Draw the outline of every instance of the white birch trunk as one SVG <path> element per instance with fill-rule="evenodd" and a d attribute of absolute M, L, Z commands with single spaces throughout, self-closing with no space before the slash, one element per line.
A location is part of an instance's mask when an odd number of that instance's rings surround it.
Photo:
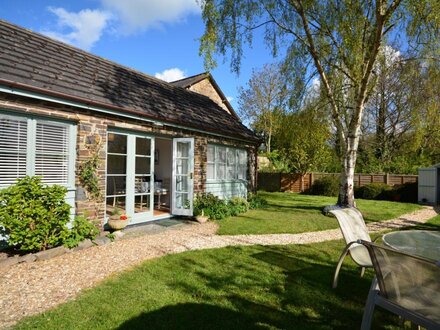
<path fill-rule="evenodd" d="M 340 188 L 337 205 L 347 207 L 356 207 L 354 195 L 354 180 L 355 168 L 357 156 L 357 152 L 359 143 L 360 135 L 360 119 L 362 116 L 363 108 L 363 104 L 359 106 L 359 120 L 355 121 L 353 125 L 347 133 L 345 145 L 345 150 L 344 157 L 342 163 L 342 170 L 340 184 Z"/>

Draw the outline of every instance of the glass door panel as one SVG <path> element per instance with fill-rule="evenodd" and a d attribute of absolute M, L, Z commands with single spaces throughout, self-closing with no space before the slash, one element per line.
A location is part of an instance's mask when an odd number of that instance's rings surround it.
<path fill-rule="evenodd" d="M 152 199 L 151 197 L 153 184 L 152 166 L 153 161 L 151 155 L 152 144 L 151 139 L 137 136 L 135 144 L 136 145 L 135 152 L 135 186 L 134 209 L 135 214 L 148 212 L 152 211 Z"/>
<path fill-rule="evenodd" d="M 126 214 L 127 178 L 127 136 L 113 133 L 108 133 L 107 160 L 107 171 L 106 180 L 107 184 L 106 189 L 106 214 L 108 218 L 113 215 Z"/>
<path fill-rule="evenodd" d="M 190 138 L 178 138 L 173 140 L 173 182 L 172 193 L 173 199 L 172 208 L 172 213 L 178 215 L 193 216 L 193 179 L 194 157 L 194 139 Z"/>

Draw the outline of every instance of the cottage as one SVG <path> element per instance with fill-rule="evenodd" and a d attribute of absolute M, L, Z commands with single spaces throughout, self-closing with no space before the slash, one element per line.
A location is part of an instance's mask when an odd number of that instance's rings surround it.
<path fill-rule="evenodd" d="M 18 178 L 28 175 L 42 176 L 45 183 L 64 185 L 69 189 L 66 199 L 72 206 L 72 213 L 83 215 L 104 225 L 110 215 L 119 209 L 129 216 L 131 225 L 177 215 L 192 216 L 194 195 L 199 192 L 210 192 L 222 198 L 245 195 L 256 187 L 256 153 L 259 139 L 242 124 L 212 77 L 207 73 L 172 83 L 168 83 L 4 21 L 0 21 L 0 188 L 10 185 Z M 98 186 L 92 189 L 82 174 L 85 167 L 92 166 L 90 159 L 97 161 L 96 175 Z M 202 88 L 193 88 L 198 82 Z"/>

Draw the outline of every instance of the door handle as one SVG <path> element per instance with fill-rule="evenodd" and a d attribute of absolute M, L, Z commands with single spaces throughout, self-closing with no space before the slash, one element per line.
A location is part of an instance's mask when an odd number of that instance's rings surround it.
<path fill-rule="evenodd" d="M 192 171 L 189 175 L 190 179 L 193 179 L 193 174 Z"/>

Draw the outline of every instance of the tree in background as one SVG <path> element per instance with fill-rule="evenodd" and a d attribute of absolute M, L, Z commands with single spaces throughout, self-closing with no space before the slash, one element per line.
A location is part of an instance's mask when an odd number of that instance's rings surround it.
<path fill-rule="evenodd" d="M 414 134 L 411 138 L 412 146 L 409 150 L 409 152 L 418 156 L 422 166 L 432 165 L 430 164 L 440 163 L 440 73 L 440 61 L 431 61 L 424 64 L 425 68 L 421 72 L 422 79 L 417 82 L 422 85 L 419 95 L 412 98 L 412 104 L 415 114 L 413 118 Z"/>
<path fill-rule="evenodd" d="M 287 166 L 290 172 L 301 174 L 301 191 L 304 190 L 303 176 L 308 172 L 315 171 L 324 167 L 331 157 L 331 146 L 327 143 L 330 137 L 330 128 L 328 118 L 318 106 L 316 99 L 315 102 L 305 105 L 304 109 L 296 112 L 283 115 L 283 126 L 275 136 L 275 141 L 279 155 L 282 160 Z"/>
<path fill-rule="evenodd" d="M 378 0 L 374 1 L 328 0 L 313 1 L 309 0 L 202 0 L 202 14 L 205 24 L 205 32 L 201 39 L 201 52 L 204 56 L 207 68 L 215 66 L 214 54 L 219 53 L 224 56 L 231 49 L 231 68 L 239 73 L 244 43 L 252 43 L 253 32 L 260 27 L 265 29 L 265 38 L 275 55 L 278 51 L 279 45 L 287 46 L 285 61 L 286 66 L 306 67 L 312 63 L 315 72 L 319 75 L 322 87 L 328 101 L 331 115 L 340 143 L 342 158 L 342 171 L 338 204 L 346 206 L 354 206 L 354 173 L 361 130 L 361 124 L 365 105 L 375 83 L 374 69 L 380 49 L 394 30 L 399 29 L 395 36 L 405 35 L 402 40 L 409 41 L 413 40 L 421 41 L 425 44 L 438 43 L 440 20 L 440 3 L 436 0 Z"/>
<path fill-rule="evenodd" d="M 288 107 L 289 92 L 278 65 L 272 64 L 268 64 L 258 71 L 253 71 L 252 75 L 245 88 L 241 87 L 239 90 L 239 115 L 243 121 L 248 122 L 253 129 L 259 134 L 263 136 L 265 143 L 267 152 L 270 153 L 272 149 L 272 136 L 276 133 L 280 126 L 280 120 Z"/>
<path fill-rule="evenodd" d="M 360 150 L 360 167 L 365 171 L 377 173 L 390 171 L 397 156 L 408 148 L 408 141 L 406 137 L 412 128 L 413 107 L 410 100 L 420 92 L 420 83 L 416 78 L 421 67 L 417 61 L 407 61 L 400 53 L 390 46 L 386 46 L 380 51 L 375 68 L 376 83 L 366 104 L 362 129 L 363 133 Z"/>

